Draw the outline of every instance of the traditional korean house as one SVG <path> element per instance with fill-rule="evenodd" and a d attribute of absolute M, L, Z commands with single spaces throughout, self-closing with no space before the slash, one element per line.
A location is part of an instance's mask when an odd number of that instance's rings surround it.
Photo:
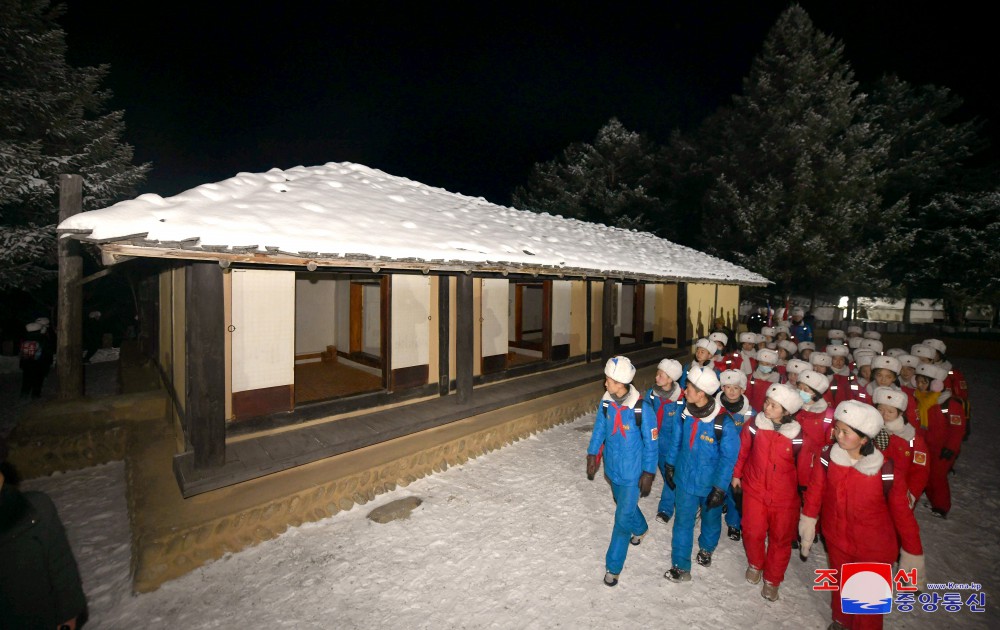
<path fill-rule="evenodd" d="M 151 194 L 72 217 L 58 227 L 60 235 L 98 244 L 107 266 L 139 259 L 152 271 L 145 285 L 142 324 L 148 352 L 158 365 L 172 399 L 179 440 L 174 464 L 183 495 L 189 496 L 324 457 L 369 442 L 427 428 L 427 423 L 404 424 L 383 435 L 373 430 L 332 450 L 287 440 L 275 466 L 237 466 L 227 439 L 277 427 L 321 424 L 324 419 L 434 397 L 452 397 L 460 406 L 475 403 L 481 387 L 537 372 L 565 369 L 652 348 L 647 364 L 661 357 L 663 348 L 685 348 L 721 317 L 735 329 L 741 286 L 764 286 L 768 280 L 731 263 L 648 234 L 504 207 L 349 163 L 242 174 L 167 198 Z"/>

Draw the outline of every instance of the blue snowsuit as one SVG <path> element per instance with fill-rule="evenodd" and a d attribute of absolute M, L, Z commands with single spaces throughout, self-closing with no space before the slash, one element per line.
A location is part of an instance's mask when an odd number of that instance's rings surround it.
<path fill-rule="evenodd" d="M 803 321 L 798 324 L 790 323 L 790 332 L 796 343 L 807 342 L 813 342 L 813 332 L 811 327 Z"/>
<path fill-rule="evenodd" d="M 706 500 L 713 487 L 725 490 L 729 487 L 740 446 L 739 433 L 731 418 L 719 414 L 720 406 L 715 402 L 715 409 L 704 418 L 694 418 L 687 407 L 683 410 L 681 430 L 676 432 L 667 459 L 668 464 L 674 466 L 675 498 L 676 515 L 672 532 L 672 566 L 690 572 L 695 518 L 701 507 L 701 532 L 699 538 L 699 548 L 711 552 L 716 548 L 721 534 L 721 506 L 711 509 L 706 508 Z M 717 416 L 722 428 L 721 440 L 716 439 L 715 425 Z"/>
<path fill-rule="evenodd" d="M 746 395 L 743 396 L 743 408 L 733 414 L 722 406 L 722 401 L 723 393 L 719 392 L 716 397 L 717 404 L 720 406 L 720 413 L 727 415 L 731 418 L 737 429 L 738 434 L 742 433 L 745 422 L 753 420 L 756 416 L 756 411 L 751 407 Z M 739 529 L 741 528 L 741 515 L 734 500 L 731 486 L 727 486 L 726 491 L 726 507 L 724 520 L 727 526 Z"/>
<path fill-rule="evenodd" d="M 684 407 L 684 390 L 678 384 L 676 400 L 667 400 L 656 395 L 651 387 L 643 396 L 643 418 L 655 418 L 659 430 L 657 467 L 664 479 L 666 474 L 665 470 L 667 454 L 675 432 L 680 430 L 680 414 Z M 665 482 L 662 489 L 657 511 L 673 517 L 674 509 L 674 493 Z"/>
<path fill-rule="evenodd" d="M 640 494 L 639 480 L 643 471 L 655 475 L 658 447 L 655 417 L 641 423 L 642 407 L 638 390 L 631 384 L 621 407 L 606 392 L 597 411 L 594 427 L 587 451 L 588 455 L 597 455 L 603 445 L 604 472 L 611 484 L 616 507 L 611 541 L 606 554 L 606 568 L 609 573 L 620 574 L 625 561 L 631 536 L 644 534 L 648 529 L 648 525 L 638 506 Z"/>

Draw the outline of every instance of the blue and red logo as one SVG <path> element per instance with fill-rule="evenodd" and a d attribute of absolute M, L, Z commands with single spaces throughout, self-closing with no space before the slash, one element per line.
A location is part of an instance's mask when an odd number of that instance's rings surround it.
<path fill-rule="evenodd" d="M 893 577 L 891 565 L 884 563 L 872 563 L 849 563 L 842 565 L 840 593 L 842 612 L 846 614 L 886 614 L 892 611 L 893 593 Z"/>

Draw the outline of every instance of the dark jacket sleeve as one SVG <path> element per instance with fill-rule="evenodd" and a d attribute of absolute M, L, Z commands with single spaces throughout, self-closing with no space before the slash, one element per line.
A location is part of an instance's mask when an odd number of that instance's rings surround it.
<path fill-rule="evenodd" d="M 38 514 L 40 534 L 46 554 L 45 560 L 52 585 L 55 605 L 55 617 L 59 623 L 75 617 L 84 612 L 86 602 L 78 569 L 63 526 L 53 503 L 47 495 L 35 492 L 28 492 L 24 494 Z"/>

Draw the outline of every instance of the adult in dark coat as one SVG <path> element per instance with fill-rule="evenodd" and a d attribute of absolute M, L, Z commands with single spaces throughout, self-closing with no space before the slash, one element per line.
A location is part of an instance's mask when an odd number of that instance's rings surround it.
<path fill-rule="evenodd" d="M 0 628 L 22 630 L 67 628 L 75 630 L 79 618 L 85 613 L 86 603 L 77 566 L 56 509 L 49 497 L 39 492 L 22 492 L 6 481 L 4 475 L 5 445 L 0 441 Z"/>

